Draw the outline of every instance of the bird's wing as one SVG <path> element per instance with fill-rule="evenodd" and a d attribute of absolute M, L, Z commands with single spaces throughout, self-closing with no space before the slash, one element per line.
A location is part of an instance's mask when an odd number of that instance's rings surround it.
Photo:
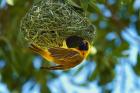
<path fill-rule="evenodd" d="M 51 55 L 54 59 L 56 63 L 60 64 L 60 67 L 55 67 L 53 68 L 52 66 L 52 69 L 57 69 L 55 68 L 62 69 L 68 69 L 73 67 L 77 65 L 82 62 L 83 58 L 84 59 L 80 54 L 78 51 L 72 49 L 60 48 L 49 48 L 48 51 L 49 51 Z M 62 64 L 62 68 L 61 66 Z"/>
<path fill-rule="evenodd" d="M 80 55 L 80 53 L 71 49 L 59 48 L 50 48 L 47 50 L 51 53 L 52 57 L 56 58 L 57 59 L 67 59 L 72 58 L 78 55 Z"/>

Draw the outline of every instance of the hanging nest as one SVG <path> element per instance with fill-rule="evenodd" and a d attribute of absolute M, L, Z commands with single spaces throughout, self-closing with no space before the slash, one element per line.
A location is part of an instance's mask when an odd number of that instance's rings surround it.
<path fill-rule="evenodd" d="M 21 23 L 21 32 L 22 32 L 24 37 L 29 43 L 33 43 L 43 48 L 57 47 L 61 47 L 63 43 L 64 40 L 70 36 L 78 36 L 83 38 L 87 40 L 91 43 L 92 43 L 95 33 L 95 27 L 89 22 L 87 18 L 80 15 L 72 6 L 65 2 L 66 3 L 59 1 L 61 0 L 41 0 L 41 1 L 34 3 L 34 4 L 31 9 L 30 9 L 22 20 Z"/>

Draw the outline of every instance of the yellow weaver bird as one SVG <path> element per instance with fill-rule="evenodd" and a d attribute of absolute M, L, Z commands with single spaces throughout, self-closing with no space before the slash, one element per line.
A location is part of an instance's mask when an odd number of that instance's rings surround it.
<path fill-rule="evenodd" d="M 61 47 L 48 48 L 47 50 L 43 49 L 38 46 L 34 44 L 31 44 L 29 48 L 35 52 L 39 54 L 44 58 L 49 61 L 57 64 L 59 65 L 48 67 L 40 67 L 44 69 L 55 70 L 66 70 L 74 67 L 79 64 L 84 60 L 82 59 L 85 59 L 88 54 L 90 50 L 90 45 L 88 41 L 83 39 L 83 38 L 76 36 L 71 36 L 69 37 L 63 42 L 63 46 Z"/>

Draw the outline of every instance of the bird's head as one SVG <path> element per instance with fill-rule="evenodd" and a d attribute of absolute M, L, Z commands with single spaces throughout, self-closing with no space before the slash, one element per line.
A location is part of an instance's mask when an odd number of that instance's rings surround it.
<path fill-rule="evenodd" d="M 77 51 L 81 53 L 82 56 L 86 57 L 88 54 L 90 49 L 90 45 L 88 41 L 78 36 L 71 36 L 67 38 L 66 41 L 66 45 L 68 48 L 72 48 L 77 50 Z"/>

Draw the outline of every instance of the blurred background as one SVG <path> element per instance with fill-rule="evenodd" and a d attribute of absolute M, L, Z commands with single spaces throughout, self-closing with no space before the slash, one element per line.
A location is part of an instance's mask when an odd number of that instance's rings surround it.
<path fill-rule="evenodd" d="M 94 45 L 93 51 L 87 58 L 83 63 L 74 68 L 67 71 L 52 71 L 42 70 L 38 69 L 44 64 L 49 66 L 50 64 L 40 56 L 36 54 L 29 50 L 26 44 L 20 34 L 20 20 L 32 6 L 34 0 L 0 0 L 0 93 L 140 93 L 140 0 L 68 0 L 72 5 L 77 6 L 82 8 L 87 16 L 95 26 L 97 30 L 96 32 L 96 36 L 94 40 Z"/>

